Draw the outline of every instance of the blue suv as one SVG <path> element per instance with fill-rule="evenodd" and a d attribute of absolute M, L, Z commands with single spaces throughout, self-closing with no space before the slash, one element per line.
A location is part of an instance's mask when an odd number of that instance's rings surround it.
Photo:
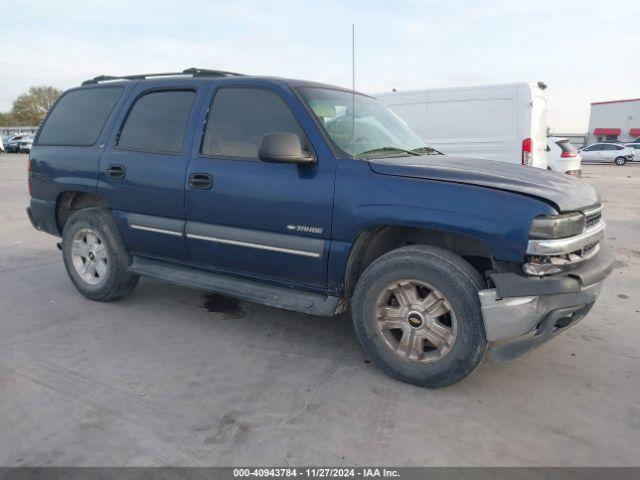
<path fill-rule="evenodd" d="M 191 69 L 179 73 L 94 78 L 64 93 L 47 116 L 33 144 L 29 162 L 30 218 L 36 229 L 63 237 L 60 246 L 69 278 L 85 297 L 99 301 L 114 300 L 131 292 L 142 275 L 285 309 L 323 316 L 350 311 L 358 341 L 377 366 L 395 378 L 430 388 L 455 383 L 473 372 L 488 352 L 497 360 L 514 358 L 546 341 L 587 315 L 612 267 L 613 258 L 602 241 L 605 227 L 600 200 L 592 187 L 571 176 L 509 164 L 447 156 L 430 148 L 395 115 L 370 96 L 314 82 L 240 75 L 222 71 Z"/>

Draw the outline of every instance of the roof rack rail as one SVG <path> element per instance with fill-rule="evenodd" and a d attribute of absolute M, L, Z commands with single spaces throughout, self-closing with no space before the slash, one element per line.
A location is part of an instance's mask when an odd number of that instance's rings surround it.
<path fill-rule="evenodd" d="M 201 77 L 223 77 L 244 76 L 243 74 L 219 70 L 215 70 L 195 68 L 189 68 L 179 72 L 155 73 L 118 76 L 101 75 L 82 82 L 82 86 L 96 84 L 103 82 L 121 80 L 140 80 L 148 78 L 159 77 L 184 76 Z"/>

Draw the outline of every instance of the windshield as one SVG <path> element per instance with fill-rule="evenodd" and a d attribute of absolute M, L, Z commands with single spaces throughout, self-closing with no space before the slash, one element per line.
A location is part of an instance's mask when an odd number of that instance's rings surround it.
<path fill-rule="evenodd" d="M 305 87 L 298 89 L 301 95 L 335 145 L 349 157 L 360 158 L 375 158 L 439 153 L 426 146 L 424 141 L 416 134 L 394 113 L 375 99 L 361 94 L 354 95 L 350 92 L 316 87 Z"/>

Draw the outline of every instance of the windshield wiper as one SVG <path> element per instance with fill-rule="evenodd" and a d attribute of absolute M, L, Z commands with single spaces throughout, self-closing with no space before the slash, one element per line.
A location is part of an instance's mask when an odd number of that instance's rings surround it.
<path fill-rule="evenodd" d="M 425 153 L 429 155 L 434 154 L 442 155 L 442 153 L 431 147 L 425 146 L 414 149 L 410 151 L 420 154 L 421 153 Z"/>
<path fill-rule="evenodd" d="M 381 153 L 386 152 L 397 152 L 404 153 L 410 155 L 417 156 L 421 154 L 418 152 L 390 146 L 384 146 L 386 147 L 381 147 L 365 151 L 360 153 L 359 156 L 365 156 L 371 154 Z"/>

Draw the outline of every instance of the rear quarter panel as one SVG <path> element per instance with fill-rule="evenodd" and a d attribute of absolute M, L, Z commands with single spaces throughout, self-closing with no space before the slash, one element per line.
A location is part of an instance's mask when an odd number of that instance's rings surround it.
<path fill-rule="evenodd" d="M 97 194 L 97 177 L 99 162 L 101 156 L 115 118 L 122 107 L 125 103 L 134 82 L 129 82 L 123 89 L 122 93 L 108 117 L 94 145 L 88 146 L 59 146 L 39 145 L 36 137 L 29 158 L 29 173 L 31 185 L 31 198 L 32 209 L 37 221 L 46 226 L 45 230 L 49 233 L 58 234 L 55 216 L 55 209 L 58 197 L 63 193 L 69 191 L 76 191 Z"/>

